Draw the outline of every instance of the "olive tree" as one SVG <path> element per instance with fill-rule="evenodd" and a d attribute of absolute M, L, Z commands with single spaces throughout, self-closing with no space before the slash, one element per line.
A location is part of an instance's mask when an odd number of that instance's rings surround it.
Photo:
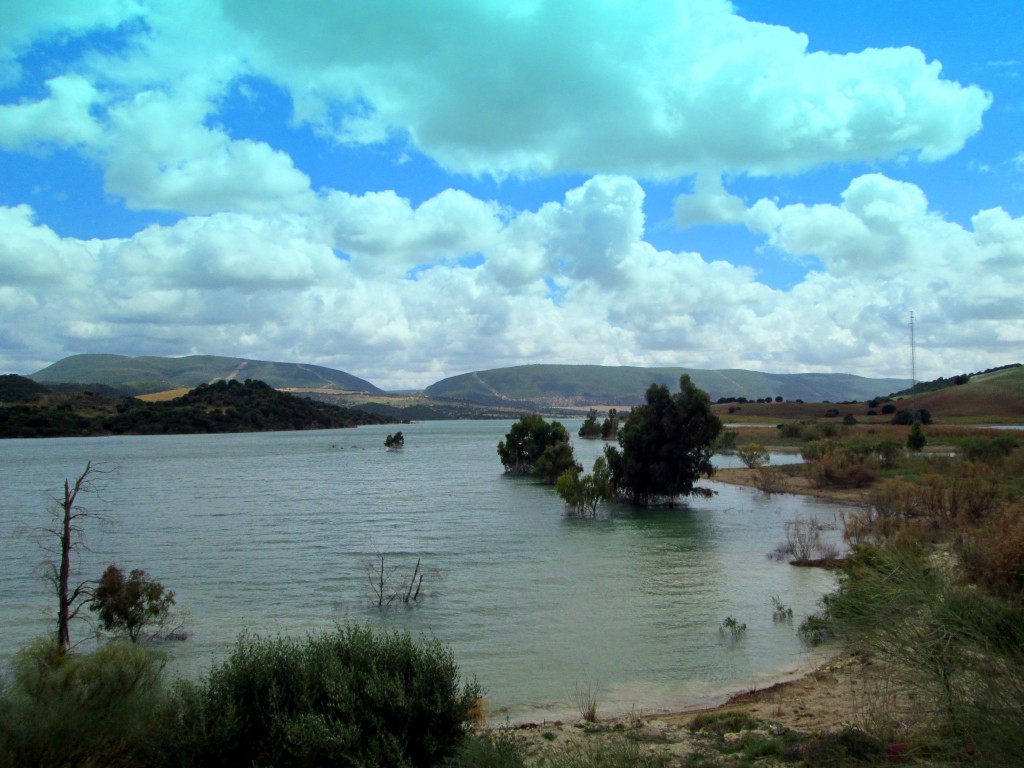
<path fill-rule="evenodd" d="M 699 477 L 711 477 L 715 471 L 710 461 L 713 451 L 712 444 L 722 428 L 721 420 L 712 412 L 708 395 L 693 384 L 688 375 L 680 377 L 680 391 L 672 395 L 665 385 L 652 384 L 645 393 L 645 403 L 633 408 L 619 431 L 618 439 L 619 447 L 607 446 L 605 453 L 611 473 L 611 483 L 617 495 L 635 504 L 646 505 L 661 503 L 673 504 L 678 496 L 698 495 L 707 496 L 713 494 L 709 489 L 695 487 Z"/>

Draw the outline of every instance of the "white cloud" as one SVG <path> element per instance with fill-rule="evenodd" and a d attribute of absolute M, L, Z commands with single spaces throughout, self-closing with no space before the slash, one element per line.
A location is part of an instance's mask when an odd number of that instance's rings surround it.
<path fill-rule="evenodd" d="M 525 361 L 750 368 L 781 371 L 853 370 L 866 375 L 900 374 L 905 361 L 907 310 L 918 318 L 919 368 L 943 375 L 1012 361 L 1024 342 L 1020 284 L 1024 284 L 1024 221 L 999 208 L 980 211 L 966 229 L 931 210 L 920 188 L 872 173 L 854 180 L 836 203 L 801 206 L 759 201 L 745 214 L 745 223 L 787 254 L 815 256 L 823 266 L 790 290 L 776 290 L 759 282 L 754 271 L 693 253 L 661 251 L 646 241 L 643 188 L 628 176 L 598 176 L 535 210 L 515 212 L 449 189 L 415 206 L 394 194 L 326 194 L 298 210 L 261 215 L 230 213 L 188 217 L 171 226 L 152 226 L 128 238 L 85 242 L 58 236 L 23 206 L 0 210 L 0 326 L 8 328 L 3 364 L 19 370 L 76 352 L 110 351 L 127 354 L 185 354 L 199 352 L 318 363 L 351 371 L 385 387 L 422 386 L 452 373 Z M 345 244 L 345 259 L 334 255 Z"/>
<path fill-rule="evenodd" d="M 0 147 L 11 149 L 30 148 L 51 142 L 63 147 L 93 143 L 99 139 L 102 129 L 89 112 L 99 96 L 91 83 L 82 77 L 71 75 L 63 75 L 49 80 L 45 83 L 50 95 L 44 99 L 12 105 L 0 105 Z"/>
<path fill-rule="evenodd" d="M 295 100 L 297 116 L 342 140 L 364 144 L 398 134 L 451 170 L 474 173 L 522 174 L 622 172 L 644 178 L 677 178 L 705 168 L 760 174 L 797 171 L 823 163 L 869 160 L 909 153 L 934 161 L 956 153 L 977 130 L 992 98 L 978 88 L 942 80 L 940 66 L 912 47 L 838 54 L 807 53 L 807 37 L 782 27 L 749 22 L 734 14 L 729 3 L 717 0 L 683 3 L 657 0 L 639 6 L 603 3 L 500 5 L 467 2 L 434 4 L 395 1 L 376 5 L 372 14 L 356 4 L 265 2 L 257 15 L 239 0 L 226 0 L 226 17 L 252 40 L 255 70 L 287 85 Z"/>

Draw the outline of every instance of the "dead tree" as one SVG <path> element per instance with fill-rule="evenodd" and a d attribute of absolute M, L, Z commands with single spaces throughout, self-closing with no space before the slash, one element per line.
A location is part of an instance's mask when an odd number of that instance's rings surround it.
<path fill-rule="evenodd" d="M 92 477 L 102 471 L 88 462 L 84 470 L 72 483 L 65 479 L 62 498 L 54 497 L 51 512 L 53 520 L 46 533 L 54 536 L 59 541 L 55 550 L 59 561 L 49 563 L 47 578 L 54 589 L 58 603 L 56 638 L 59 651 L 65 653 L 71 647 L 69 624 L 77 616 L 86 599 L 92 595 L 92 582 L 87 580 L 79 581 L 72 585 L 72 555 L 85 547 L 83 522 L 88 519 L 104 520 L 101 516 L 87 510 L 78 504 L 80 495 L 95 491 Z"/>

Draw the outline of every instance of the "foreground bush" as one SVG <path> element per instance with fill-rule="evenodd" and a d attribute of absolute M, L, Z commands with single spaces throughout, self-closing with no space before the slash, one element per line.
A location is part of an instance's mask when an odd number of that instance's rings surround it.
<path fill-rule="evenodd" d="M 1002 766 L 1018 764 L 1024 750 L 1024 729 L 1020 727 L 1024 706 L 1024 603 L 995 598 L 973 585 L 963 583 L 948 555 L 929 553 L 919 545 L 905 543 L 898 546 L 860 546 L 846 562 L 838 591 L 824 600 L 830 626 L 893 666 L 900 684 L 915 692 L 922 709 L 919 714 L 932 740 L 929 749 L 941 753 L 945 759 L 964 764 Z"/>
<path fill-rule="evenodd" d="M 19 766 L 135 766 L 152 764 L 163 694 L 161 683 L 162 664 L 151 652 L 127 642 L 113 643 L 89 654 L 61 653 L 53 640 L 39 640 L 20 653 L 15 662 L 12 681 L 0 700 L 0 765 L 4 768 Z"/>
<path fill-rule="evenodd" d="M 241 637 L 228 660 L 213 670 L 204 682 L 181 682 L 174 688 L 167 763 L 182 766 L 348 766 L 400 768 L 438 765 L 454 754 L 464 738 L 471 713 L 482 692 L 475 681 L 460 686 L 457 666 L 450 651 L 435 641 L 415 643 L 407 634 L 373 632 L 367 628 L 346 627 L 304 639 Z"/>

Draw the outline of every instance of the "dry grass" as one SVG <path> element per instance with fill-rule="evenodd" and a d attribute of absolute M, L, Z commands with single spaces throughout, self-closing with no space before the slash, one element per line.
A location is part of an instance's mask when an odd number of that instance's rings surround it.
<path fill-rule="evenodd" d="M 172 400 L 185 395 L 193 389 L 190 387 L 182 387 L 159 392 L 140 395 L 136 398 L 145 402 L 162 402 Z"/>

